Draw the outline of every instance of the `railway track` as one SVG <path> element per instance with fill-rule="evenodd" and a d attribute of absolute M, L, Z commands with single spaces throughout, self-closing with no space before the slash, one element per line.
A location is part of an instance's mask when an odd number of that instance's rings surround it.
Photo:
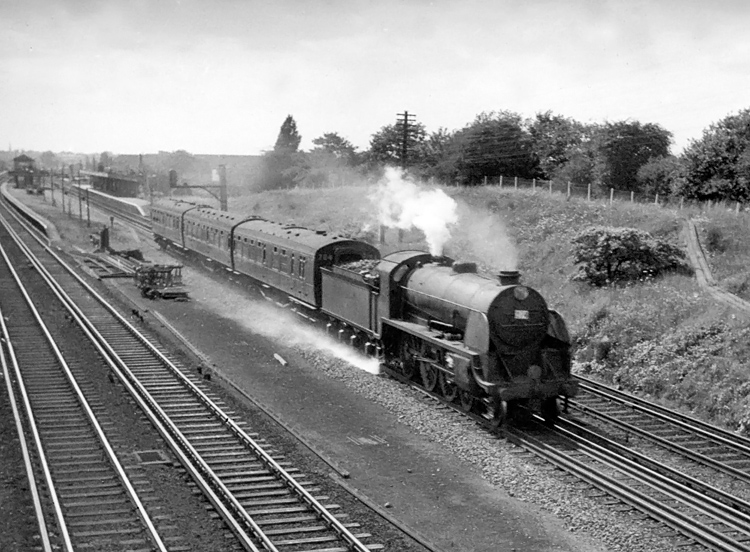
<path fill-rule="evenodd" d="M 748 443 L 734 435 L 591 382 L 583 381 L 584 393 L 575 401 L 569 401 L 574 415 L 562 418 L 554 431 L 540 425 L 535 420 L 520 430 L 510 429 L 504 432 L 508 440 L 601 491 L 606 505 L 625 504 L 686 537 L 685 545 L 699 545 L 712 550 L 735 551 L 750 551 L 750 505 L 747 501 L 747 482 L 750 459 Z M 631 446 L 637 441 L 650 443 L 650 448 L 644 452 Z M 696 472 L 695 466 L 712 471 L 713 475 Z M 489 427 L 485 419 L 471 415 L 478 422 Z M 462 407 L 450 405 L 459 412 Z"/>
<path fill-rule="evenodd" d="M 38 496 L 45 496 L 44 502 L 36 499 L 36 511 L 44 550 L 107 549 L 120 543 L 134 550 L 167 550 L 163 539 L 144 505 L 144 499 L 153 499 L 145 488 L 139 489 L 137 467 L 123 466 L 103 428 L 113 422 L 98 415 L 102 405 L 86 399 L 85 386 L 78 384 L 82 366 L 67 362 L 6 253 L 10 243 L 6 233 L 1 239 L 0 290 L 2 297 L 0 325 L 3 339 L 2 364 L 4 377 L 18 417 L 18 427 L 28 437 L 28 472 L 33 474 L 32 461 L 40 475 Z M 5 323 L 6 318 L 12 318 L 12 327 Z M 179 539 L 179 535 L 168 535 L 171 540 Z"/>
<path fill-rule="evenodd" d="M 744 479 L 749 473 L 728 463 L 723 471 L 718 470 L 723 479 L 723 485 L 714 484 L 716 479 L 686 467 L 685 462 L 693 462 L 706 443 L 720 443 L 725 453 L 731 449 L 736 456 L 746 449 L 745 440 L 740 437 L 594 382 L 584 379 L 582 398 L 568 401 L 572 413 L 561 417 L 554 428 L 550 428 L 538 417 L 521 419 L 516 426 L 505 427 L 498 432 L 486 417 L 466 411 L 466 406 L 456 402 L 446 402 L 439 394 L 429 391 L 414 381 L 408 381 L 400 373 L 388 371 L 389 376 L 416 387 L 427 396 L 463 416 L 467 415 L 489 432 L 495 432 L 536 458 L 554 466 L 596 489 L 591 499 L 603 502 L 605 507 L 620 507 L 624 505 L 669 528 L 678 539 L 681 534 L 685 546 L 692 545 L 725 552 L 750 551 L 750 504 Z M 671 432 L 677 441 L 690 442 L 695 448 L 685 447 L 674 442 L 669 446 L 641 451 L 633 449 L 634 436 L 648 438 L 628 426 L 628 433 L 622 431 L 626 419 L 630 419 L 636 404 L 646 413 L 653 409 L 667 423 L 672 419 L 684 427 L 678 437 L 674 427 L 665 426 L 663 433 Z M 593 403 L 598 401 L 608 405 L 609 410 L 621 408 L 606 421 L 618 427 L 614 436 L 580 418 L 584 409 L 592 416 L 607 416 L 602 412 L 597 413 Z M 655 420 L 644 413 L 644 425 L 653 425 Z M 606 397 L 611 395 L 622 406 L 614 407 Z"/>
<path fill-rule="evenodd" d="M 675 469 L 712 481 L 719 487 L 745 500 L 750 500 L 750 440 L 734 433 L 712 426 L 694 418 L 587 379 L 581 378 L 581 395 L 568 404 L 579 422 L 585 424 L 588 430 L 608 437 L 628 448 L 644 449 Z"/>
<path fill-rule="evenodd" d="M 108 304 L 40 241 L 29 241 L 27 253 L 31 256 L 24 266 L 23 282 L 39 278 L 37 269 L 46 275 L 45 285 L 51 288 L 70 313 L 57 323 L 64 328 L 67 322 L 80 326 L 99 351 L 108 370 L 108 377 L 121 383 L 160 433 L 172 452 L 244 548 L 248 550 L 289 550 L 364 551 L 384 548 L 354 523 L 348 523 L 337 505 L 329 503 L 310 480 L 272 450 L 266 450 L 263 439 L 247 431 L 204 385 L 199 375 L 179 364 Z M 9 234 L 25 232 L 16 220 L 3 230 L 3 246 L 13 247 Z M 70 524 L 72 519 L 65 514 L 57 517 L 57 524 Z M 22 372 L 33 359 L 17 362 Z M 17 294 L 3 293 L 3 305 L 5 298 Z M 51 446 L 42 440 L 42 450 Z M 60 406 L 63 410 L 68 401 L 62 401 Z M 40 311 L 52 310 L 43 305 Z"/>
<path fill-rule="evenodd" d="M 76 186 L 68 188 L 67 193 L 72 196 L 77 198 L 81 193 L 81 200 L 86 202 L 90 205 L 118 218 L 131 225 L 139 231 L 151 233 L 151 223 L 149 219 L 134 212 L 121 203 L 118 204 L 118 198 L 106 199 L 98 194 L 90 194 L 82 193 L 82 190 Z"/>

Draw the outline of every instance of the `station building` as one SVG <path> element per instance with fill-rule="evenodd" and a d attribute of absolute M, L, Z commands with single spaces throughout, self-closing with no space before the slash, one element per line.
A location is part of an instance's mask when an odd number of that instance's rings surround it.
<path fill-rule="evenodd" d="M 141 187 L 141 179 L 137 176 L 121 175 L 114 173 L 81 170 L 80 175 L 87 178 L 94 190 L 114 196 L 119 197 L 133 198 L 138 197 Z"/>

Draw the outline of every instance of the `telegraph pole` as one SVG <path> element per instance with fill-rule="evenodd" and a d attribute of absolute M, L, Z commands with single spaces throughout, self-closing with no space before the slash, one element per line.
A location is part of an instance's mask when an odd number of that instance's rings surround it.
<path fill-rule="evenodd" d="M 407 110 L 402 113 L 397 114 L 397 129 L 401 130 L 402 140 L 401 164 L 403 169 L 407 169 L 408 157 L 408 146 L 416 116 L 414 114 L 410 114 Z"/>

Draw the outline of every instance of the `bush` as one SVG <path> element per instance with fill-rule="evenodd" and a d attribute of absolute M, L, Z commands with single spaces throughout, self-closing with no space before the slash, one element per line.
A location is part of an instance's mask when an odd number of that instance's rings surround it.
<path fill-rule="evenodd" d="M 587 227 L 572 239 L 574 263 L 579 265 L 577 274 L 573 275 L 574 279 L 588 282 L 593 285 L 600 286 L 621 282 L 639 281 L 656 277 L 668 272 L 680 272 L 690 274 L 692 270 L 686 260 L 685 253 L 678 247 L 665 241 L 654 238 L 647 232 L 633 228 L 614 228 L 599 226 Z"/>
<path fill-rule="evenodd" d="M 721 228 L 711 225 L 706 229 L 706 245 L 709 252 L 712 253 L 716 252 L 723 253 L 727 250 L 728 242 L 723 233 Z"/>

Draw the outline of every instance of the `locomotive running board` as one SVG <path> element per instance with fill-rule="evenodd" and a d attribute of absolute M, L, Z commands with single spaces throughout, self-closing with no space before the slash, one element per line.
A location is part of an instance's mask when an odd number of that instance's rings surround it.
<path fill-rule="evenodd" d="M 382 321 L 383 326 L 390 326 L 402 332 L 419 337 L 434 345 L 471 358 L 479 357 L 479 353 L 474 349 L 467 347 L 462 342 L 449 340 L 439 337 L 441 332 L 435 332 L 419 324 L 415 323 L 385 318 Z"/>

